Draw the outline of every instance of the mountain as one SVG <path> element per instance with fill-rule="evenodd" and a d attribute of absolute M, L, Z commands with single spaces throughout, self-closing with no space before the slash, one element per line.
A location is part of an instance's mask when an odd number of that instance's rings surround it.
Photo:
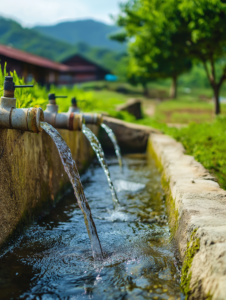
<path fill-rule="evenodd" d="M 79 43 L 84 43 L 92 47 L 107 48 L 112 50 L 121 51 L 125 50 L 125 45 L 119 43 L 115 41 L 109 40 L 109 35 L 120 30 L 117 26 L 106 25 L 107 24 L 89 19 L 86 20 L 83 20 L 63 22 L 55 25 L 47 26 L 37 26 L 33 28 L 33 29 L 42 34 L 58 40 L 66 42 L 72 45 Z"/>
<path fill-rule="evenodd" d="M 62 61 L 68 57 L 75 54 L 80 54 L 97 63 L 117 74 L 119 73 L 124 75 L 126 71 L 126 64 L 122 62 L 126 60 L 127 56 L 125 52 L 118 52 L 105 48 L 93 48 L 88 45 L 84 43 L 78 43 L 74 45 L 66 42 L 60 41 L 42 34 L 33 29 L 24 28 L 18 23 L 13 20 L 0 17 L 0 44 L 11 46 L 18 49 L 22 50 L 56 61 Z"/>
<path fill-rule="evenodd" d="M 0 16 L 0 43 L 7 45 L 38 55 L 54 60 L 56 60 L 60 55 L 64 55 L 68 51 L 77 51 L 75 46 L 73 46 L 65 42 L 62 42 L 42 35 L 36 31 L 28 28 L 24 28 L 18 23 L 10 19 L 6 19 Z"/>

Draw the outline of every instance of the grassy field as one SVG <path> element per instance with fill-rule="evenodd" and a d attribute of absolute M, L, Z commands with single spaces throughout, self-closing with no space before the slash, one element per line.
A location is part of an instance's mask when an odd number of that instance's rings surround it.
<path fill-rule="evenodd" d="M 178 100 L 173 100 L 166 97 L 170 86 L 154 84 L 149 86 L 150 92 L 150 98 L 145 98 L 142 93 L 142 89 L 135 90 L 128 85 L 123 85 L 127 92 L 119 92 L 117 84 L 111 84 L 103 87 L 99 82 L 99 88 L 92 89 L 94 99 L 95 98 L 103 99 L 102 103 L 107 102 L 113 103 L 115 99 L 119 99 L 115 102 L 124 101 L 129 98 L 136 97 L 143 100 L 144 106 L 144 111 L 146 114 L 144 118 L 140 120 L 128 119 L 128 116 L 120 116 L 126 121 L 131 121 L 136 123 L 154 127 L 159 129 L 164 133 L 170 135 L 182 143 L 186 150 L 187 154 L 194 156 L 196 160 L 202 163 L 217 179 L 222 188 L 226 189 L 226 104 L 221 104 L 222 114 L 219 118 L 214 116 L 214 107 L 212 99 L 212 92 L 211 88 L 201 89 L 196 88 L 191 90 L 187 88 L 179 87 L 178 92 Z M 167 126 L 170 124 L 187 124 L 179 128 Z M 152 97 L 151 93 L 159 96 L 165 94 L 165 98 L 156 97 Z M 221 96 L 224 97 L 226 92 L 223 88 Z"/>
<path fill-rule="evenodd" d="M 213 121 L 215 117 L 214 114 L 214 106 L 212 98 L 212 92 L 211 88 L 194 88 L 192 89 L 178 86 L 178 96 L 176 100 L 169 99 L 170 82 L 165 81 L 162 83 L 155 83 L 149 84 L 149 97 L 144 97 L 142 87 L 134 87 L 126 83 L 116 83 L 96 82 L 83 84 L 81 87 L 88 91 L 92 91 L 94 98 L 98 98 L 106 102 L 115 102 L 116 106 L 120 101 L 124 102 L 130 98 L 137 98 L 143 101 L 144 110 L 146 114 L 155 119 L 157 122 L 164 123 L 188 124 L 192 122 L 200 123 L 205 122 Z M 226 104 L 222 102 L 221 106 L 223 115 L 226 115 Z M 222 90 L 221 97 L 226 98 L 226 87 L 224 86 Z"/>

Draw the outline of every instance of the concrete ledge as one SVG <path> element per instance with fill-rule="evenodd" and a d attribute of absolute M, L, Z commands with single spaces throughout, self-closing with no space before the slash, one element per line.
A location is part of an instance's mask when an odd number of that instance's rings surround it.
<path fill-rule="evenodd" d="M 67 175 L 64 170 L 56 147 L 49 136 L 44 132 L 37 134 L 12 130 L 0 130 L 0 231 L 0 246 L 20 227 L 31 220 L 35 216 L 42 214 L 44 210 L 48 209 L 57 199 L 63 195 L 70 183 Z M 74 159 L 80 171 L 84 170 L 91 160 L 93 153 L 88 141 L 82 132 L 72 132 L 65 130 L 58 130 L 70 148 Z M 98 127 L 92 126 L 91 128 L 97 135 L 98 131 Z"/>
<path fill-rule="evenodd" d="M 164 135 L 152 134 L 149 139 L 149 152 L 155 155 L 163 170 L 164 177 L 168 184 L 170 194 L 171 208 L 174 207 L 174 220 L 175 238 L 183 264 L 182 273 L 182 286 L 188 299 L 208 299 L 221 300 L 226 299 L 226 191 L 221 189 L 214 179 L 205 168 L 192 157 L 184 154 L 185 152 L 181 144 L 169 137 Z"/>
<path fill-rule="evenodd" d="M 142 152 L 146 151 L 147 143 L 150 133 L 159 133 L 161 132 L 153 128 L 147 126 L 141 125 L 125 122 L 121 120 L 109 117 L 104 117 L 104 123 L 112 129 L 116 136 L 119 145 L 122 151 L 127 152 Z M 105 149 L 113 149 L 112 143 L 107 135 L 104 130 L 101 130 L 99 138 L 102 145 Z"/>

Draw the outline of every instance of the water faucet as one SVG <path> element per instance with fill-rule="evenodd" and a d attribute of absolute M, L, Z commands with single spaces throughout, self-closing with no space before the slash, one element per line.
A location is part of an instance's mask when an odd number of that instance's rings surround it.
<path fill-rule="evenodd" d="M 56 98 L 67 98 L 67 96 L 56 96 L 56 95 L 52 93 L 53 94 L 49 94 L 48 99 L 49 97 L 49 104 L 48 104 L 46 109 L 44 112 L 44 116 L 45 122 L 47 122 L 55 128 L 60 129 L 78 130 L 80 131 L 82 130 L 83 118 L 81 114 L 76 114 L 76 113 L 72 111 L 68 111 L 67 113 L 58 113 L 58 106 L 56 103 Z"/>
<path fill-rule="evenodd" d="M 71 106 L 69 108 L 68 112 L 70 112 L 79 113 L 80 111 L 80 110 L 77 105 L 77 100 L 74 96 L 71 100 Z"/>
<path fill-rule="evenodd" d="M 76 112 L 82 114 L 83 118 L 85 122 L 85 124 L 88 124 L 101 125 L 103 121 L 102 115 L 101 114 L 93 113 L 80 113 L 80 111 L 77 106 L 77 102 L 76 98 L 72 98 L 71 102 L 71 106 L 69 108 L 68 113 L 71 112 Z"/>
<path fill-rule="evenodd" d="M 13 81 L 13 76 L 5 76 L 4 87 L 4 92 L 3 96 L 0 101 L 0 128 L 7 129 L 14 129 L 33 132 L 37 133 L 43 130 L 40 125 L 40 121 L 44 121 L 44 116 L 42 108 L 16 108 L 16 98 L 14 98 L 14 94 L 15 88 L 20 88 L 33 87 L 33 85 L 15 85 Z"/>

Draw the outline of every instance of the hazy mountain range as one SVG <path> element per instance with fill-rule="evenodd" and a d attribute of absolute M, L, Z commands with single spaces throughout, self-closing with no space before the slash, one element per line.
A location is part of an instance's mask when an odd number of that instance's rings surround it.
<path fill-rule="evenodd" d="M 117 26 L 106 25 L 107 24 L 89 19 L 86 20 L 80 20 L 76 21 L 64 22 L 54 25 L 48 26 L 37 26 L 33 28 L 33 29 L 46 36 L 74 45 L 81 42 L 93 47 L 103 48 L 107 48 L 113 50 L 121 51 L 125 49 L 125 46 L 117 42 L 113 41 L 109 39 L 109 35 L 120 30 Z"/>

